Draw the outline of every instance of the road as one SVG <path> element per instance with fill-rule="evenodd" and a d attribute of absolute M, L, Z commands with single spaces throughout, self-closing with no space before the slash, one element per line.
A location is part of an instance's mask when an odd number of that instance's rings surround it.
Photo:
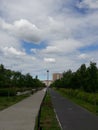
<path fill-rule="evenodd" d="M 49 90 L 51 95 L 54 108 L 56 112 L 61 125 L 63 130 L 98 130 L 98 116 L 96 116 L 91 113 L 85 109 L 75 104 L 67 99 L 63 97 L 59 94 L 53 90 L 51 89 Z"/>

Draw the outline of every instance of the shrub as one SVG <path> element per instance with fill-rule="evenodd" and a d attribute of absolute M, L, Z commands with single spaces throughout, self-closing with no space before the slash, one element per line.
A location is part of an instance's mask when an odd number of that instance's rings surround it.
<path fill-rule="evenodd" d="M 5 89 L 0 89 L 0 96 L 15 96 L 16 94 L 16 90 L 11 88 L 3 88 Z"/>
<path fill-rule="evenodd" d="M 95 100 L 96 100 L 96 104 L 98 104 L 98 93 L 96 93 L 96 97 L 94 93 L 88 93 L 81 90 L 65 89 L 61 88 L 63 89 L 58 90 L 60 91 L 64 94 L 65 94 L 70 97 L 76 98 L 82 100 L 91 104 L 94 104 Z M 95 98 L 96 98 L 97 99 L 95 99 Z"/>

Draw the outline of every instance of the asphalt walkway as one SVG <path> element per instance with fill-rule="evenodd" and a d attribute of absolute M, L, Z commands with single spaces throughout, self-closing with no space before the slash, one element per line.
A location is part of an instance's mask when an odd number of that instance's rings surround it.
<path fill-rule="evenodd" d="M 67 99 L 62 96 L 56 92 L 54 90 L 50 89 L 50 93 L 52 98 L 53 105 L 56 112 L 61 125 L 63 130 L 98 130 L 98 116 L 96 116 L 90 112 L 83 108 L 79 106 Z"/>
<path fill-rule="evenodd" d="M 3 110 L 4 111 L 0 111 L 0 130 L 34 130 L 35 122 L 40 106 L 40 105 L 45 94 L 45 89 L 40 91 L 39 91 L 31 96 L 16 104 L 8 108 Z"/>

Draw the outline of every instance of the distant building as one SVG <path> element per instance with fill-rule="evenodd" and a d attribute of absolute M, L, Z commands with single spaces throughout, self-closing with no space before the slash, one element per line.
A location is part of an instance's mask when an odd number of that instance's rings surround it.
<path fill-rule="evenodd" d="M 53 73 L 53 81 L 57 80 L 62 78 L 62 73 Z"/>
<path fill-rule="evenodd" d="M 47 86 L 51 86 L 49 85 L 54 81 L 50 80 L 45 80 L 41 81 Z"/>

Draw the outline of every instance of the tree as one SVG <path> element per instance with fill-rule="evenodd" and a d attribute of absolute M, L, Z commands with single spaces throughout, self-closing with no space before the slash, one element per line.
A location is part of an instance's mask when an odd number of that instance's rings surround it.
<path fill-rule="evenodd" d="M 88 91 L 93 92 L 95 92 L 98 88 L 98 70 L 96 66 L 96 63 L 90 62 L 90 66 L 88 68 L 88 82 L 89 88 L 88 86 Z"/>
<path fill-rule="evenodd" d="M 32 77 L 28 72 L 25 77 L 25 81 L 26 87 L 32 87 L 33 82 L 33 78 Z"/>
<path fill-rule="evenodd" d="M 5 83 L 5 69 L 3 65 L 1 63 L 0 68 L 0 87 L 3 87 Z"/>
<path fill-rule="evenodd" d="M 73 74 L 72 76 L 72 72 L 73 71 L 69 70 L 68 71 L 63 73 L 63 78 L 62 79 L 64 87 L 69 88 L 71 85 L 71 81 Z"/>
<path fill-rule="evenodd" d="M 87 69 L 86 66 L 87 65 L 83 64 L 81 65 L 79 69 L 75 72 L 70 71 L 72 70 L 68 70 L 68 71 L 63 73 L 63 77 L 59 80 L 54 82 L 51 86 L 62 87 L 67 88 L 78 89 L 82 89 L 87 92 L 94 92 L 98 91 L 98 70 L 96 64 L 97 63 L 90 62 L 90 65 Z"/>
<path fill-rule="evenodd" d="M 82 64 L 80 68 L 78 69 L 76 73 L 77 73 L 79 80 L 80 83 L 78 84 L 80 85 L 79 88 L 84 89 L 84 91 L 87 85 L 87 69 L 85 64 Z"/>

